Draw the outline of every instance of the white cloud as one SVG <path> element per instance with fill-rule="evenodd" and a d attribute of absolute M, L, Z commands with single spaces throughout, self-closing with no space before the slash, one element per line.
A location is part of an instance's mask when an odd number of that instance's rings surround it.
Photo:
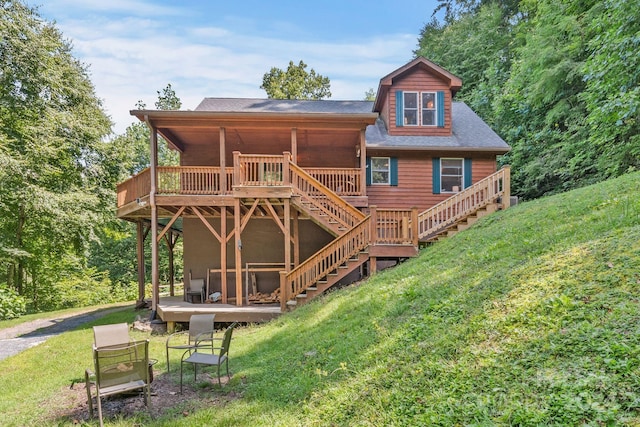
<path fill-rule="evenodd" d="M 56 0 L 57 7 L 83 7 L 90 12 L 116 11 L 131 14 L 124 17 L 114 17 L 108 14 L 61 20 L 57 24 L 65 36 L 72 40 L 75 56 L 87 65 L 98 95 L 115 124 L 115 133 L 122 133 L 134 119 L 128 114 L 138 100 L 143 100 L 149 109 L 154 107 L 158 92 L 170 83 L 183 103 L 183 109 L 194 109 L 204 96 L 235 97 L 265 97 L 265 92 L 259 88 L 263 75 L 272 67 L 285 68 L 290 60 L 297 62 L 301 59 L 317 72 L 330 78 L 333 99 L 362 99 L 369 88 L 377 89 L 379 79 L 411 59 L 412 52 L 416 45 L 417 36 L 406 34 L 389 34 L 334 43 L 283 39 L 275 37 L 261 37 L 237 30 L 240 26 L 223 28 L 218 25 L 188 27 L 182 31 L 179 26 L 171 26 L 167 21 L 155 20 L 154 16 L 182 13 L 180 9 L 165 7 L 148 14 L 143 12 L 151 6 L 143 1 L 110 1 Z"/>

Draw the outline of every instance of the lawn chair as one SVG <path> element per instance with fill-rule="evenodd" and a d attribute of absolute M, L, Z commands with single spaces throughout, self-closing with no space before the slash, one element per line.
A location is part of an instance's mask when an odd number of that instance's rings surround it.
<path fill-rule="evenodd" d="M 94 335 L 94 348 L 108 347 L 123 344 L 127 344 L 131 341 L 129 335 L 129 328 L 127 323 L 122 323 L 118 324 L 114 324 L 95 326 L 93 327 Z"/>
<path fill-rule="evenodd" d="M 192 278 L 191 271 L 189 274 L 189 283 L 185 292 L 186 301 L 194 303 L 194 297 L 199 297 L 201 304 L 205 302 L 208 289 L 208 279 L 206 280 L 203 278 Z"/>
<path fill-rule="evenodd" d="M 213 350 L 214 333 L 215 331 L 214 324 L 215 314 L 202 314 L 200 315 L 191 315 L 189 323 L 189 330 L 170 334 L 166 341 L 167 372 L 170 372 L 169 353 L 169 349 L 190 350 L 195 350 L 196 346 L 205 347 L 209 347 L 211 354 Z"/>
<path fill-rule="evenodd" d="M 228 355 L 233 329 L 237 326 L 237 322 L 235 322 L 226 329 L 220 345 L 222 346 L 214 348 L 218 350 L 217 354 L 206 353 L 199 350 L 201 349 L 197 347 L 193 352 L 185 351 L 181 359 L 180 376 L 180 389 L 182 394 L 183 376 L 183 363 L 192 363 L 194 366 L 194 382 L 197 378 L 197 365 L 199 364 L 203 365 L 216 366 L 219 385 L 221 386 L 220 368 L 222 364 L 226 365 L 227 376 L 230 381 L 230 376 L 228 362 Z M 185 359 L 186 354 L 190 355 Z"/>
<path fill-rule="evenodd" d="M 150 366 L 148 352 L 149 340 L 139 341 L 130 341 L 128 334 L 128 328 L 126 323 L 122 324 L 98 326 L 94 327 L 94 334 L 93 357 L 95 371 L 85 370 L 85 379 L 90 417 L 94 417 L 91 386 L 95 385 L 95 395 L 100 423 L 102 427 L 103 425 L 101 397 L 137 390 L 143 390 L 144 402 L 147 407 L 151 406 L 150 393 Z"/>

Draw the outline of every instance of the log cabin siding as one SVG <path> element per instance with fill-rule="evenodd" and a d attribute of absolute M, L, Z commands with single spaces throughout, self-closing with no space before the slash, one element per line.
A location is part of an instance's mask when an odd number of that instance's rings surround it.
<path fill-rule="evenodd" d="M 415 207 L 420 211 L 427 209 L 451 196 L 451 193 L 433 194 L 433 176 L 432 153 L 415 153 L 398 157 L 398 186 L 380 185 L 373 185 L 367 186 L 367 193 L 369 201 L 369 206 L 376 206 L 380 208 L 396 208 L 405 209 Z M 472 182 L 475 183 L 496 171 L 496 160 L 490 156 L 480 155 L 472 158 Z M 453 158 L 461 158 L 461 154 L 442 153 L 436 157 Z M 379 153 L 373 157 L 388 157 L 391 155 Z"/>
<path fill-rule="evenodd" d="M 450 89 L 446 83 L 422 69 L 418 69 L 413 73 L 395 80 L 393 85 L 387 94 L 388 98 L 385 103 L 388 107 L 387 114 L 388 120 L 386 120 L 387 128 L 390 135 L 417 135 L 440 136 L 447 136 L 451 135 L 451 106 L 452 98 Z M 400 127 L 396 126 L 396 91 L 411 92 L 433 92 L 444 91 L 445 118 L 444 127 L 430 126 L 404 126 Z"/>

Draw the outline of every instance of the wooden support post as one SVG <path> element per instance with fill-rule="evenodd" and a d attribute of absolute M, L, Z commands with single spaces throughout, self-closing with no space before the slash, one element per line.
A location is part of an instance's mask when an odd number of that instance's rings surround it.
<path fill-rule="evenodd" d="M 221 296 L 222 302 L 226 304 L 228 295 L 227 282 L 227 209 L 223 206 L 221 209 L 221 227 L 220 235 L 221 237 L 220 248 L 221 258 L 220 256 L 221 274 Z"/>
<path fill-rule="evenodd" d="M 221 194 L 225 194 L 231 189 L 227 189 L 226 164 L 226 130 L 224 127 L 220 127 L 219 132 L 219 153 L 220 157 L 219 161 L 220 167 L 220 188 Z"/>
<path fill-rule="evenodd" d="M 377 219 L 377 206 L 373 205 L 375 206 L 370 206 L 370 237 L 371 245 L 375 245 L 377 241 L 378 234 Z"/>
<path fill-rule="evenodd" d="M 292 262 L 291 249 L 292 245 L 291 242 L 291 238 L 290 199 L 284 199 L 284 231 L 285 229 L 284 238 L 284 255 L 285 271 L 287 272 L 291 271 L 291 260 Z"/>
<path fill-rule="evenodd" d="M 370 275 L 372 275 L 376 274 L 377 270 L 377 258 L 375 257 L 370 257 Z"/>
<path fill-rule="evenodd" d="M 296 268 L 300 263 L 300 252 L 299 229 L 299 212 L 294 209 L 292 213 L 293 215 L 293 263 Z"/>
<path fill-rule="evenodd" d="M 412 207 L 411 218 L 411 226 L 412 244 L 417 248 L 419 244 L 419 238 L 418 215 L 418 208 L 416 207 Z"/>
<path fill-rule="evenodd" d="M 144 228 L 144 224 L 142 220 L 138 220 L 136 224 L 137 232 L 137 256 L 138 290 L 138 303 L 144 302 L 145 296 L 145 267 L 144 246 L 145 232 Z"/>
<path fill-rule="evenodd" d="M 297 128 L 292 128 L 291 131 L 291 147 L 292 163 L 297 164 L 298 153 L 297 150 Z"/>
<path fill-rule="evenodd" d="M 286 309 L 286 304 L 289 296 L 288 295 L 286 284 L 286 274 L 288 274 L 284 271 L 280 271 L 280 304 L 281 312 L 284 312 Z"/>
<path fill-rule="evenodd" d="M 235 271 L 236 293 L 236 306 L 243 306 L 242 272 L 242 259 L 241 252 L 242 248 L 241 233 L 241 222 L 240 199 L 236 198 L 235 201 L 234 211 L 235 245 Z"/>
<path fill-rule="evenodd" d="M 144 117 L 150 130 L 150 190 L 149 197 L 151 213 L 151 233 L 152 237 L 151 244 L 151 261 L 152 269 L 151 273 L 152 291 L 152 316 L 155 316 L 159 302 L 159 271 L 158 248 L 158 216 L 156 202 L 157 180 L 158 149 L 157 144 L 157 131 L 147 118 L 149 117 Z"/>
<path fill-rule="evenodd" d="M 369 173 L 366 168 L 366 150 L 365 129 L 360 130 L 360 189 L 360 193 L 362 196 L 366 196 L 366 181 L 367 173 Z"/>
<path fill-rule="evenodd" d="M 503 166 L 504 172 L 503 187 L 502 208 L 505 209 L 510 208 L 510 166 L 508 165 Z"/>
<path fill-rule="evenodd" d="M 167 333 L 170 334 L 174 333 L 176 328 L 174 327 L 176 326 L 174 321 L 167 321 Z"/>

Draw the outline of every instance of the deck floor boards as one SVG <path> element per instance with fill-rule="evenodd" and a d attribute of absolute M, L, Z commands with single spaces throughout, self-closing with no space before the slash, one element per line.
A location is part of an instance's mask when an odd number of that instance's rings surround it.
<path fill-rule="evenodd" d="M 251 322 L 260 323 L 269 321 L 279 316 L 281 312 L 279 304 L 259 304 L 245 305 L 240 307 L 231 304 L 213 303 L 192 303 L 184 301 L 181 296 L 176 296 L 172 297 L 161 297 L 158 307 L 158 314 L 161 319 L 166 322 L 188 322 L 192 314 L 216 314 L 215 322 Z"/>

